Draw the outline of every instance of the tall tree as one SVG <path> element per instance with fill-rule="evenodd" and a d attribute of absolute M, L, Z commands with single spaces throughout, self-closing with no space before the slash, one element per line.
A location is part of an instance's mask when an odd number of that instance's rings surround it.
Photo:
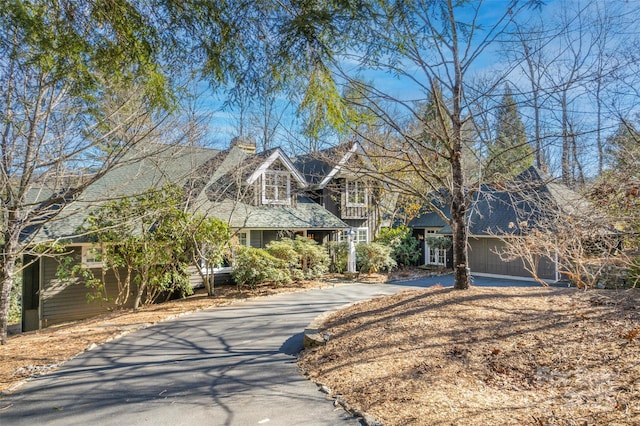
<path fill-rule="evenodd" d="M 544 32 L 539 28 L 535 27 L 524 30 L 517 27 L 514 37 L 515 37 L 515 48 L 511 51 L 515 53 L 515 60 L 519 63 L 519 67 L 525 76 L 529 84 L 529 90 L 525 90 L 528 95 L 527 98 L 533 113 L 533 141 L 536 167 L 541 168 L 546 165 L 544 159 L 544 155 L 545 145 L 543 139 L 542 116 L 541 112 L 546 98 L 543 89 L 543 75 L 545 75 L 545 69 L 546 63 L 543 55 L 541 46 L 545 44 L 545 40 L 540 34 Z"/>
<path fill-rule="evenodd" d="M 125 157 L 131 148 L 145 139 L 158 121 L 160 112 L 173 111 L 177 92 L 172 89 L 174 73 L 197 70 L 214 85 L 232 82 L 248 87 L 271 75 L 279 81 L 289 81 L 305 69 L 320 77 L 325 69 L 317 66 L 320 46 L 330 43 L 332 35 L 341 31 L 337 24 L 321 35 L 313 30 L 317 20 L 328 20 L 330 15 L 318 15 L 307 21 L 296 21 L 297 11 L 306 7 L 295 2 L 199 1 L 152 0 L 142 2 L 130 0 L 75 2 L 64 0 L 8 0 L 0 4 L 0 124 L 0 155 L 2 256 L 0 260 L 0 343 L 5 343 L 10 293 L 17 271 L 16 263 L 37 233 L 32 232 L 65 211 L 65 206 Z M 275 54 L 257 65 L 251 54 L 267 40 L 273 40 Z M 326 80 L 319 78 L 301 86 L 317 94 Z M 266 25 L 266 32 L 257 31 L 260 25 Z"/>
<path fill-rule="evenodd" d="M 619 124 L 617 131 L 607 139 L 607 147 L 605 153 L 605 170 L 599 177 L 591 189 L 590 194 L 594 201 L 606 209 L 620 231 L 626 234 L 626 250 L 637 252 L 640 247 L 640 132 L 631 120 L 622 120 Z"/>
<path fill-rule="evenodd" d="M 507 83 L 501 102 L 497 108 L 495 124 L 495 137 L 488 145 L 488 162 L 485 176 L 496 174 L 511 176 L 517 175 L 533 164 L 533 151 L 528 142 L 524 124 L 521 119 L 516 102 L 512 94 L 510 87 Z"/>
<path fill-rule="evenodd" d="M 455 2 L 451 0 L 439 2 L 409 1 L 390 4 L 379 2 L 361 2 L 358 10 L 369 18 L 365 21 L 360 21 L 339 39 L 350 46 L 344 62 L 335 61 L 330 69 L 337 72 L 341 81 L 347 81 L 357 87 L 361 96 L 366 98 L 370 113 L 388 124 L 400 141 L 395 145 L 373 140 L 365 141 L 390 160 L 386 163 L 394 168 L 393 173 L 378 174 L 373 169 L 370 173 L 399 191 L 412 194 L 446 218 L 453 232 L 453 258 L 456 289 L 466 289 L 469 285 L 467 242 L 467 214 L 473 189 L 478 187 L 477 175 L 469 179 L 465 172 L 465 150 L 474 144 L 473 123 L 476 103 L 474 98 L 486 96 L 487 91 L 471 87 L 474 66 L 482 59 L 484 54 L 511 25 L 522 10 L 536 2 L 511 1 L 502 13 L 492 15 L 495 19 L 487 20 L 484 14 L 486 4 L 478 2 Z M 411 86 L 410 96 L 402 96 L 377 86 L 357 82 L 356 76 L 372 70 L 378 70 L 401 78 Z M 435 87 L 442 89 L 442 96 L 432 96 L 428 119 L 424 113 L 424 106 Z M 411 185 L 410 180 L 419 178 L 425 184 Z M 410 121 L 421 123 L 417 126 L 407 126 Z M 500 79 L 491 83 L 494 87 Z"/>
<path fill-rule="evenodd" d="M 607 139 L 607 147 L 605 151 L 605 165 L 609 171 L 615 171 L 629 177 L 636 178 L 640 178 L 640 142 L 640 135 L 633 123 L 629 120 L 622 120 L 619 124 L 616 132 Z"/>
<path fill-rule="evenodd" d="M 9 299 L 22 253 L 29 248 L 38 228 L 62 213 L 65 207 L 88 186 L 120 161 L 132 146 L 140 142 L 153 126 L 155 114 L 170 105 L 165 76 L 160 72 L 155 44 L 156 37 L 137 8 L 130 2 L 94 2 L 75 5 L 65 1 L 48 0 L 32 1 L 11 0 L 0 4 L 0 88 L 0 211 L 2 238 L 2 252 L 0 262 L 0 343 L 5 344 Z"/>
<path fill-rule="evenodd" d="M 610 132 L 611 122 L 618 116 L 629 116 L 637 104 L 637 65 L 633 54 L 639 35 L 634 23 L 638 13 L 638 3 L 588 1 L 584 2 L 559 1 L 547 6 L 547 15 L 533 16 L 523 25 L 519 25 L 514 34 L 507 34 L 501 47 L 513 69 L 511 80 L 515 83 L 514 90 L 521 103 L 523 115 L 531 120 L 524 123 L 530 130 L 537 166 L 557 170 L 566 184 L 579 186 L 590 175 L 601 172 L 604 166 L 605 135 Z"/>

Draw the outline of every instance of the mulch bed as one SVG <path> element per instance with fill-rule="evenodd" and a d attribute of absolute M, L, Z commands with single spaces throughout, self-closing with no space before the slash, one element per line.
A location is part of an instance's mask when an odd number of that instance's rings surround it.
<path fill-rule="evenodd" d="M 329 317 L 321 332 L 329 333 L 330 339 L 325 346 L 305 351 L 300 358 L 299 365 L 311 379 L 324 385 L 339 402 L 360 412 L 365 412 L 387 425 L 605 425 L 640 425 L 640 290 L 610 291 L 584 291 L 550 288 L 474 288 L 464 291 L 440 288 L 404 292 L 356 304 Z"/>

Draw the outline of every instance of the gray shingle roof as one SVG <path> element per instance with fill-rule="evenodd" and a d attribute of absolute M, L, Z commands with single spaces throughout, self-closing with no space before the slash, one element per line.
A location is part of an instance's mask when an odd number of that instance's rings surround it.
<path fill-rule="evenodd" d="M 201 213 L 218 218 L 226 222 L 233 228 L 281 230 L 298 229 L 329 229 L 334 230 L 348 228 L 349 226 L 318 204 L 304 196 L 298 196 L 296 206 L 253 206 L 248 204 L 227 199 L 220 202 L 202 204 L 197 208 Z"/>
<path fill-rule="evenodd" d="M 475 193 L 467 215 L 470 235 L 519 235 L 524 227 L 529 228 L 545 226 L 549 218 L 554 216 L 557 211 L 561 210 L 569 214 L 590 208 L 589 204 L 578 194 L 563 185 L 554 182 L 535 168 L 531 167 L 508 183 L 501 185 L 482 185 L 481 190 Z M 440 228 L 439 233 L 450 234 L 451 230 L 447 223 L 434 212 L 425 210 L 421 215 L 410 222 L 408 227 L 417 228 Z M 446 207 L 442 209 L 446 216 L 450 217 L 450 209 Z"/>
<path fill-rule="evenodd" d="M 151 189 L 159 189 L 168 184 L 182 185 L 190 178 L 198 167 L 220 151 L 213 149 L 189 146 L 177 146 L 157 144 L 144 144 L 131 151 L 118 166 L 112 169 L 85 189 L 77 198 L 66 206 L 61 214 L 54 220 L 47 223 L 37 231 L 34 242 L 38 242 L 77 237 L 77 231 L 87 218 L 90 212 L 106 201 L 139 195 Z"/>
<path fill-rule="evenodd" d="M 311 186 L 317 186 L 323 181 L 351 149 L 351 144 L 348 143 L 322 150 L 309 154 L 297 157 L 293 160 L 294 164 L 303 174 Z"/>
<path fill-rule="evenodd" d="M 268 229 L 341 229 L 349 226 L 319 205 L 304 196 L 299 196 L 295 207 L 257 207 L 223 198 L 212 202 L 207 195 L 207 188 L 241 184 L 275 152 L 284 153 L 278 148 L 256 154 L 250 154 L 237 147 L 222 151 L 203 148 L 154 145 L 149 147 L 142 147 L 127 157 L 120 166 L 111 170 L 86 189 L 77 199 L 67 206 L 59 219 L 46 224 L 37 234 L 37 241 L 76 237 L 77 231 L 91 211 L 107 200 L 138 195 L 152 189 L 160 189 L 167 184 L 180 185 L 189 189 L 189 195 L 194 198 L 189 202 L 199 210 L 225 221 L 233 227 Z M 298 171 L 294 170 L 299 179 L 304 179 Z M 239 175 L 242 180 L 236 182 Z"/>

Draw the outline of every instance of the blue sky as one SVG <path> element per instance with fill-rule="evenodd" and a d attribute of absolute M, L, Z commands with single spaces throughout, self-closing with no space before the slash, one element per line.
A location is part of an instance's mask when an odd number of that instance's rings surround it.
<path fill-rule="evenodd" d="M 531 10 L 527 12 L 530 18 L 523 14 L 524 21 L 537 19 L 539 13 L 542 17 L 542 22 L 548 24 L 559 17 L 562 3 L 568 3 L 572 9 L 579 8 L 591 3 L 598 7 L 613 6 L 616 12 L 634 9 L 640 6 L 640 2 L 634 0 L 630 1 L 618 0 L 598 0 L 594 2 L 580 1 L 566 1 L 546 1 L 540 10 Z M 236 133 L 237 111 L 228 110 L 224 111 L 219 110 L 223 103 L 221 99 L 212 97 L 207 103 L 209 108 L 215 112 L 210 125 L 212 140 L 216 142 L 223 148 Z M 406 79 L 399 78 L 381 71 L 367 71 L 364 77 L 389 94 L 404 99 L 424 99 L 425 94 L 416 88 Z M 501 57 L 496 53 L 499 47 L 497 43 L 475 61 L 471 76 L 493 75 L 504 67 Z M 581 94 L 577 88 L 573 93 L 576 98 L 576 104 L 572 106 L 576 124 L 584 127 L 589 125 L 594 109 L 587 92 L 583 88 Z M 288 141 L 298 130 L 295 120 L 295 109 L 290 106 L 281 129 L 280 143 L 286 147 Z M 488 22 L 503 13 L 508 2 L 501 0 L 489 0 L 484 2 L 483 18 Z M 526 88 L 526 81 L 522 81 L 522 75 L 518 69 L 514 69 L 509 77 L 511 82 Z M 552 54 L 560 48 L 559 42 L 555 41 L 546 46 L 547 51 Z M 531 115 L 523 105 L 521 112 L 526 122 Z M 615 127 L 615 118 L 609 118 L 608 124 L 611 128 Z M 632 106 L 638 101 L 632 95 L 629 100 Z M 549 113 L 549 120 L 554 120 L 553 113 Z M 627 94 L 621 94 L 617 99 L 622 99 Z M 283 100 L 282 105 L 289 104 Z"/>

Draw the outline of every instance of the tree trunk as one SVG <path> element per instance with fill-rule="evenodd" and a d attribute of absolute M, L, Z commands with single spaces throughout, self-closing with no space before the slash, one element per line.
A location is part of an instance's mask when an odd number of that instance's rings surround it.
<path fill-rule="evenodd" d="M 210 297 L 214 296 L 215 286 L 214 268 L 211 264 L 207 263 L 207 273 L 204 277 L 204 282 L 207 293 Z"/>
<path fill-rule="evenodd" d="M 464 74 L 459 54 L 458 46 L 457 23 L 453 14 L 453 3 L 449 1 L 448 8 L 453 42 L 452 46 L 453 62 L 455 69 L 455 80 L 452 89 L 452 109 L 450 118 L 452 131 L 451 158 L 450 162 L 452 175 L 451 214 L 451 224 L 453 235 L 453 256 L 454 278 L 454 288 L 462 290 L 469 288 L 469 271 L 467 265 L 467 240 L 465 190 L 465 181 L 462 162 L 463 158 L 462 130 L 463 124 L 462 116 L 463 88 L 463 78 Z"/>
<path fill-rule="evenodd" d="M 569 120 L 567 106 L 567 89 L 563 89 L 561 102 L 562 116 L 562 141 L 561 164 L 561 169 L 562 183 L 570 187 L 573 187 L 570 170 L 570 161 L 571 147 L 569 131 Z"/>
<path fill-rule="evenodd" d="M 138 276 L 134 278 L 133 277 L 134 281 L 140 279 L 136 286 L 136 292 L 133 307 L 133 311 L 136 312 L 140 307 L 142 303 L 143 296 L 146 291 L 149 280 L 149 274 L 144 271 L 140 272 Z"/>
<path fill-rule="evenodd" d="M 146 289 L 146 284 L 140 284 L 138 287 L 134 301 L 133 310 L 135 312 L 138 310 L 141 305 L 142 297 L 143 294 Z"/>
<path fill-rule="evenodd" d="M 17 257 L 16 250 L 17 244 L 10 231 L 6 231 L 4 235 L 5 242 L 2 255 L 2 267 L 0 273 L 0 344 L 7 344 L 7 337 L 8 317 L 10 305 L 10 297 L 14 282 L 15 268 Z"/>
<path fill-rule="evenodd" d="M 461 142 L 459 140 L 455 142 L 461 149 L 454 151 L 454 158 L 452 162 L 453 193 L 451 203 L 451 224 L 453 235 L 453 265 L 454 269 L 455 289 L 468 289 L 470 284 L 469 273 L 467 262 L 467 239 L 466 216 L 466 208 L 464 188 L 464 178 L 461 159 L 462 157 Z M 456 133 L 456 124 L 454 119 L 454 135 L 458 135 L 461 133 Z"/>

